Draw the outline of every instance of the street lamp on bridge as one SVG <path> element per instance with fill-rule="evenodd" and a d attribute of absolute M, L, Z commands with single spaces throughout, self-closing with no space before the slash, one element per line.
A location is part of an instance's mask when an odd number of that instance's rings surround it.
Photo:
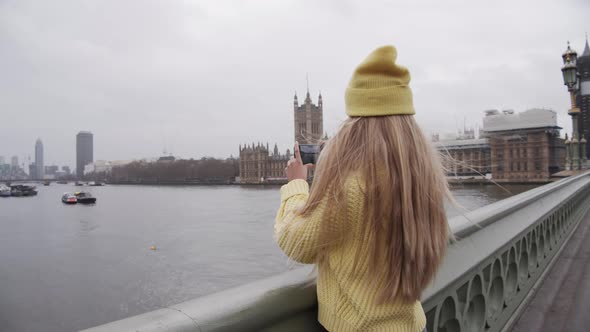
<path fill-rule="evenodd" d="M 576 92 L 579 88 L 579 75 L 576 64 L 577 58 L 577 52 L 571 49 L 569 42 L 566 50 L 562 55 L 564 65 L 561 69 L 563 75 L 564 83 L 567 87 L 570 94 L 571 102 L 571 109 L 567 112 L 572 118 L 572 128 L 573 132 L 570 140 L 568 139 L 566 133 L 566 170 L 578 170 L 583 168 L 586 163 L 586 139 L 582 136 L 580 140 L 578 125 L 578 117 L 580 113 L 580 109 L 576 106 L 575 95 Z"/>

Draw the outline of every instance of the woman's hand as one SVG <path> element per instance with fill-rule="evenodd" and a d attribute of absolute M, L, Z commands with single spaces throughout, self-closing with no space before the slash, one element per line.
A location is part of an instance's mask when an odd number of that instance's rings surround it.
<path fill-rule="evenodd" d="M 315 167 L 313 164 L 309 164 L 303 165 L 301 158 L 298 141 L 295 145 L 294 157 L 289 160 L 285 171 L 288 181 L 291 181 L 297 179 L 307 180 L 308 169 Z"/>

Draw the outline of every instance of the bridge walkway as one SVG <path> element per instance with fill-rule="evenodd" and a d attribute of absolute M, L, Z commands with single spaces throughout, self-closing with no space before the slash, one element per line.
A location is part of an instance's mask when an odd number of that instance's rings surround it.
<path fill-rule="evenodd" d="M 526 305 L 521 314 L 512 327 L 511 332 L 529 332 L 533 331 L 546 332 L 590 332 L 590 210 L 584 217 L 570 239 L 565 245 L 562 252 L 558 255 L 554 264 Z"/>

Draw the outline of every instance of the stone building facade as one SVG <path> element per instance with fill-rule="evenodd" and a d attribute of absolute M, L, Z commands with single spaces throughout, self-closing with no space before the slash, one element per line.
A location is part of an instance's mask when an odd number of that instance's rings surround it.
<path fill-rule="evenodd" d="M 442 163 L 448 176 L 453 177 L 482 177 L 491 172 L 491 149 L 487 138 L 476 138 L 472 137 L 470 138 L 447 140 L 435 140 L 434 144 L 435 148 L 439 151 Z"/>
<path fill-rule="evenodd" d="M 433 135 L 433 145 L 439 151 L 443 165 L 449 178 L 457 178 L 486 177 L 489 173 L 494 181 L 503 182 L 545 182 L 550 180 L 551 175 L 565 169 L 565 144 L 560 135 L 556 114 L 553 110 L 539 109 L 531 109 L 517 114 L 511 110 L 500 111 L 496 110 L 487 110 L 483 121 L 484 125 L 480 137 L 476 138 L 472 130 L 464 132 L 447 139 L 439 139 L 439 134 Z"/>
<path fill-rule="evenodd" d="M 284 171 L 288 161 L 291 157 L 291 152 L 288 148 L 285 154 L 280 154 L 276 143 L 272 153 L 269 149 L 268 143 L 265 145 L 260 143 L 255 144 L 239 146 L 239 155 L 240 161 L 239 165 L 240 183 L 248 184 L 269 183 L 283 183 L 287 182 Z M 321 94 L 319 94 L 317 105 L 313 104 L 308 90 L 304 104 L 299 105 L 297 95 L 294 96 L 294 139 L 301 144 L 317 144 L 322 137 L 323 129 L 323 103 Z"/>
<path fill-rule="evenodd" d="M 239 146 L 239 169 L 240 183 L 248 184 L 261 183 L 281 183 L 286 181 L 284 170 L 291 155 L 290 150 L 287 150 L 285 154 L 280 154 L 276 143 L 272 154 L 269 153 L 268 143 L 265 147 L 262 143 Z"/>
<path fill-rule="evenodd" d="M 561 128 L 557 126 L 556 114 L 553 110 L 539 109 L 532 109 L 516 114 L 510 110 L 500 112 L 495 110 L 487 111 L 484 120 L 484 136 L 488 139 L 491 150 L 491 170 L 493 179 L 500 182 L 541 182 L 548 181 L 551 175 L 565 169 L 565 147 L 564 140 L 559 137 Z"/>

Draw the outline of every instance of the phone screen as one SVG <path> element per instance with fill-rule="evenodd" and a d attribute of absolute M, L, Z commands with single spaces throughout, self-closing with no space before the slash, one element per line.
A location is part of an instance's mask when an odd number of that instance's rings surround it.
<path fill-rule="evenodd" d="M 320 146 L 319 145 L 311 144 L 300 144 L 299 147 L 301 157 L 303 165 L 304 164 L 315 164 L 317 163 L 317 159 L 319 155 L 320 150 Z"/>

